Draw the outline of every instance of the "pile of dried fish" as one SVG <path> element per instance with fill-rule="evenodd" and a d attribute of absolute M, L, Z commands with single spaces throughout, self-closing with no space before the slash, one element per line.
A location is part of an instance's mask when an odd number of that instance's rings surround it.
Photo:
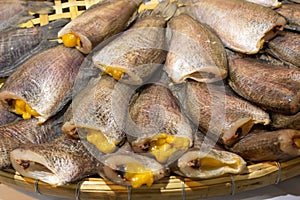
<path fill-rule="evenodd" d="M 1 8 L 24 6 L 22 14 L 12 15 L 10 20 L 0 18 L 1 37 L 0 46 L 0 76 L 7 78 L 0 92 L 0 138 L 0 168 L 12 167 L 22 175 L 52 184 L 59 185 L 77 181 L 87 176 L 96 174 L 117 184 L 135 187 L 150 186 L 161 178 L 174 174 L 186 177 L 204 179 L 230 174 L 247 173 L 247 162 L 278 161 L 291 159 L 300 155 L 300 44 L 299 1 L 257 0 L 199 0 L 161 1 L 153 10 L 140 0 L 103 0 L 88 9 L 72 21 L 58 20 L 45 26 L 26 29 L 16 27 L 23 19 L 24 10 L 51 12 L 48 6 L 52 3 L 16 0 L 12 1 L 0 0 Z M 37 4 L 37 9 L 28 6 Z"/>

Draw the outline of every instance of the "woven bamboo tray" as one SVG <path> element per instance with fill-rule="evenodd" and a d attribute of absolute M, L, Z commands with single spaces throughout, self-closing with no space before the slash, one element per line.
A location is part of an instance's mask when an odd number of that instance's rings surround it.
<path fill-rule="evenodd" d="M 137 189 L 133 189 L 117 185 L 101 178 L 86 178 L 77 183 L 65 185 L 57 187 L 35 180 L 29 178 L 23 177 L 14 171 L 10 170 L 0 171 L 0 182 L 7 185 L 42 194 L 74 199 L 88 200 L 93 199 L 103 200 L 110 199 L 129 199 L 138 200 L 147 199 L 151 200 L 164 199 L 197 199 L 235 194 L 243 191 L 247 191 L 278 183 L 296 176 L 300 175 L 300 157 L 284 162 L 266 162 L 247 166 L 248 172 L 240 175 L 229 175 L 217 178 L 201 180 L 187 178 L 176 176 L 172 176 L 161 180 L 150 187 L 144 186 Z"/>
<path fill-rule="evenodd" d="M 170 199 L 196 199 L 220 196 L 229 195 L 233 195 L 239 192 L 251 190 L 278 183 L 287 179 L 300 175 L 300 156 L 299 158 L 284 162 L 267 162 L 256 164 L 248 165 L 247 169 L 247 173 L 239 175 L 230 175 L 212 179 L 201 180 L 184 178 L 185 177 L 174 176 L 168 177 L 161 180 L 150 187 L 145 186 L 137 189 L 133 189 L 117 185 L 97 177 L 92 177 L 84 179 L 77 183 L 70 184 L 57 187 L 39 181 L 24 177 L 10 169 L 0 171 L 0 182 L 4 184 L 26 190 L 35 192 L 46 195 L 76 199 L 147 199 Z M 47 24 L 52 21 L 63 18 L 68 18 L 72 20 L 94 4 L 101 0 L 66 0 L 58 1 L 54 0 L 53 13 L 42 15 L 35 15 L 36 17 L 27 22 L 19 25 L 20 27 L 29 28 L 37 25 L 42 26 Z M 149 0 L 145 0 L 146 3 L 141 6 L 139 10 L 144 9 L 150 9 L 154 7 L 151 4 L 155 4 L 160 0 L 152 0 L 149 5 Z"/>

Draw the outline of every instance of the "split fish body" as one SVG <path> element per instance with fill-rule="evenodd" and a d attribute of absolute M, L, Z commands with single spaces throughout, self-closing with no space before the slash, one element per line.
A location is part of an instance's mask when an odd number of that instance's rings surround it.
<path fill-rule="evenodd" d="M 21 115 L 25 118 L 35 117 L 39 119 L 39 123 L 43 123 L 49 118 L 57 113 L 71 100 L 72 94 L 72 90 L 76 76 L 84 57 L 80 52 L 75 49 L 67 48 L 61 45 L 59 45 L 41 52 L 35 55 L 22 64 L 6 81 L 0 91 L 0 98 L 4 106 L 5 106 L 11 111 Z"/>
<path fill-rule="evenodd" d="M 181 83 L 188 79 L 193 79 L 202 82 L 214 82 L 226 78 L 227 74 L 227 62 L 225 49 L 221 41 L 215 33 L 206 26 L 195 20 L 187 15 L 182 15 L 172 18 L 168 24 L 168 28 L 167 31 L 169 47 L 165 65 L 166 65 L 166 71 L 175 83 Z"/>

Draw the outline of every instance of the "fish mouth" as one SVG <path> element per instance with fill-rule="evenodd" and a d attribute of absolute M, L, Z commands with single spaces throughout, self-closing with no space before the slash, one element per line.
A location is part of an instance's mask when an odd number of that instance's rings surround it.
<path fill-rule="evenodd" d="M 285 25 L 286 25 L 286 20 L 282 17 L 280 17 L 277 21 L 275 25 L 268 30 L 266 32 L 260 41 L 258 42 L 257 47 L 259 49 L 263 48 L 264 43 L 270 40 L 276 36 L 279 32 L 283 30 Z M 255 51 L 254 53 L 256 53 Z"/>
<path fill-rule="evenodd" d="M 21 115 L 23 119 L 29 119 L 33 117 L 35 117 L 37 118 L 41 116 L 38 112 L 29 105 L 25 100 L 18 98 L 10 98 L 12 99 L 7 99 L 3 100 L 4 104 L 9 108 L 9 110 L 17 114 L 17 115 Z"/>
<path fill-rule="evenodd" d="M 113 138 L 108 138 L 104 133 L 99 130 L 92 129 L 88 128 L 81 128 L 77 127 L 78 132 L 82 132 L 84 136 L 86 133 L 86 138 L 89 143 L 93 145 L 100 151 L 106 154 L 112 153 L 116 151 L 118 147 L 118 142 L 113 140 Z"/>
<path fill-rule="evenodd" d="M 143 140 L 144 141 L 137 141 L 132 143 L 132 147 L 134 151 L 144 153 L 146 152 L 149 153 L 156 158 L 157 161 L 161 163 L 166 163 L 172 155 L 173 155 L 181 151 L 184 151 L 188 149 L 190 145 L 190 141 L 188 138 L 171 135 L 165 133 L 161 133 L 152 138 L 148 138 Z"/>
<path fill-rule="evenodd" d="M 225 145 L 229 147 L 231 146 L 241 138 L 248 134 L 252 129 L 255 124 L 265 124 L 263 125 L 269 124 L 270 121 L 268 120 L 254 120 L 250 118 L 241 118 L 231 124 L 229 129 L 225 131 L 222 137 L 222 141 L 224 144 Z"/>
<path fill-rule="evenodd" d="M 225 159 L 224 157 L 220 156 L 218 158 L 218 152 L 212 149 L 210 152 L 206 153 L 198 150 L 194 151 L 190 151 L 184 154 L 178 161 L 178 167 L 181 172 L 188 177 L 203 178 L 208 178 L 217 177 L 223 175 L 227 173 L 239 173 L 245 168 L 245 163 L 242 159 L 237 157 L 233 157 L 229 159 Z"/>
<path fill-rule="evenodd" d="M 46 160 L 43 157 L 28 150 L 17 149 L 13 151 L 12 150 L 10 157 L 12 164 L 14 169 L 24 176 L 27 177 L 37 180 L 39 180 L 52 185 L 59 185 L 63 184 L 59 177 L 55 174 L 47 164 Z"/>
<path fill-rule="evenodd" d="M 134 188 L 138 188 L 142 186 L 142 185 L 146 185 L 150 187 L 153 183 L 155 178 L 154 176 L 154 172 L 150 169 L 144 166 L 143 162 L 138 161 L 134 158 L 123 155 L 122 154 L 122 158 L 116 159 L 114 156 L 107 159 L 105 163 L 110 163 L 103 167 L 103 171 L 105 175 L 105 177 L 117 183 L 122 185 L 131 186 Z"/>
<path fill-rule="evenodd" d="M 59 42 L 64 44 L 65 47 L 71 48 L 75 47 L 76 48 L 84 54 L 88 54 L 92 49 L 92 42 L 84 35 L 78 32 L 69 32 L 71 33 L 66 33 L 62 35 L 62 33 L 58 33 L 59 35 Z"/>

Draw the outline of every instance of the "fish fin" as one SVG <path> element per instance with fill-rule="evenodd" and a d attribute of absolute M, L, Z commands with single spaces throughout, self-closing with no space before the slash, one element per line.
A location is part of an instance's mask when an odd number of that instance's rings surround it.
<path fill-rule="evenodd" d="M 146 10 L 140 13 L 139 16 L 140 19 L 144 18 L 148 16 L 161 17 L 165 18 L 165 20 L 169 20 L 175 13 L 177 9 L 177 4 L 174 2 L 164 1 L 160 3 L 153 9 L 155 10 Z"/>
<path fill-rule="evenodd" d="M 25 4 L 27 8 L 25 9 L 28 10 L 30 12 L 40 14 L 48 14 L 52 12 L 53 12 L 54 8 L 53 9 L 54 4 L 52 2 L 44 1 L 35 1 L 31 0 L 29 1 L 25 1 L 24 4 Z"/>
<path fill-rule="evenodd" d="M 57 39 L 57 35 L 60 30 L 68 23 L 70 22 L 70 20 L 66 18 L 62 18 L 49 23 L 50 24 L 45 25 L 40 28 L 42 28 L 43 38 L 45 40 Z"/>

